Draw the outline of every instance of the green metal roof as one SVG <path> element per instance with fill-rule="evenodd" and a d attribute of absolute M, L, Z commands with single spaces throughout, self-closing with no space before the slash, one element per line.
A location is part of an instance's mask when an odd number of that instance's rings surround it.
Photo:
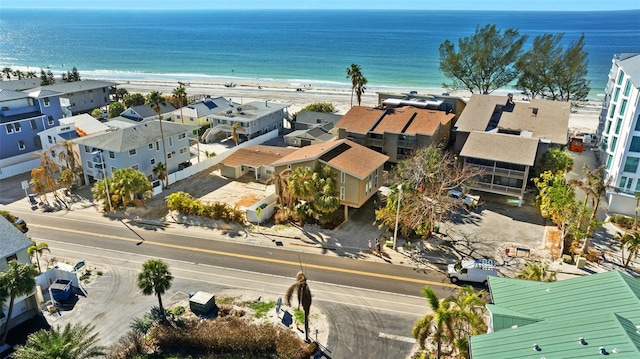
<path fill-rule="evenodd" d="M 490 277 L 490 288 L 494 304 L 487 306 L 492 315 L 492 326 L 496 332 L 472 337 L 470 343 L 472 359 L 519 358 L 546 359 L 567 358 L 601 358 L 599 347 L 604 347 L 607 352 L 617 358 L 640 358 L 640 281 L 618 271 L 613 271 L 555 282 L 537 282 L 506 278 Z M 579 344 L 579 338 L 584 338 L 586 345 Z M 534 350 L 534 344 L 539 346 L 539 351 Z"/>

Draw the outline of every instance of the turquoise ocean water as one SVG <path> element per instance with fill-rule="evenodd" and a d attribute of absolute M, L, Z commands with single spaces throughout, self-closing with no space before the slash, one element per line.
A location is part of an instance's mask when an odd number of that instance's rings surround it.
<path fill-rule="evenodd" d="M 477 27 L 495 23 L 501 29 L 513 27 L 532 38 L 543 33 L 565 33 L 564 42 L 567 46 L 584 33 L 589 62 L 589 76 L 594 100 L 603 92 L 613 55 L 625 52 L 640 52 L 640 10 L 624 12 L 521 12 L 385 11 L 337 11 L 319 10 L 227 11 L 205 10 L 201 11 L 45 10 L 0 9 L 0 67 L 26 67 L 39 73 L 40 68 L 50 67 L 56 73 L 77 67 L 84 78 L 207 80 L 239 78 L 253 80 L 349 87 L 344 70 L 352 63 L 360 64 L 371 88 L 397 87 L 418 88 L 439 88 L 445 79 L 438 68 L 440 43 L 471 35 Z"/>

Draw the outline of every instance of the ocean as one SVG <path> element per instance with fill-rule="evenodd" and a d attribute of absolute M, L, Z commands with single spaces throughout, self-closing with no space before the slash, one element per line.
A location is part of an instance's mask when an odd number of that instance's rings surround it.
<path fill-rule="evenodd" d="M 495 23 L 499 29 L 518 28 L 521 34 L 529 36 L 528 47 L 535 36 L 546 33 L 563 33 L 565 47 L 574 42 L 584 33 L 592 91 L 590 97 L 595 100 L 603 94 L 613 55 L 626 52 L 640 52 L 640 11 L 585 12 L 413 11 L 278 10 L 256 11 L 238 10 L 164 11 L 144 10 L 0 9 L 0 67 L 10 67 L 39 72 L 40 68 L 50 68 L 57 74 L 76 66 L 83 78 L 144 79 L 199 81 L 222 79 L 254 80 L 258 83 L 272 81 L 344 88 L 350 87 L 345 71 L 353 63 L 360 64 L 371 89 L 398 88 L 440 88 L 445 79 L 439 69 L 439 45 L 447 39 L 452 41 L 473 34 L 478 26 Z"/>

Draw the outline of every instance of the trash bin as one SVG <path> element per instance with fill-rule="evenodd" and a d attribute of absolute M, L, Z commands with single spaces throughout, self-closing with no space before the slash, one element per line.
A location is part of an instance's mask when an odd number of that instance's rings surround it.
<path fill-rule="evenodd" d="M 34 205 L 38 203 L 37 202 L 35 194 L 29 194 L 28 196 L 30 203 Z"/>
<path fill-rule="evenodd" d="M 576 268 L 581 269 L 583 269 L 585 267 L 586 263 L 586 258 L 582 257 L 578 257 L 577 259 L 576 257 Z"/>

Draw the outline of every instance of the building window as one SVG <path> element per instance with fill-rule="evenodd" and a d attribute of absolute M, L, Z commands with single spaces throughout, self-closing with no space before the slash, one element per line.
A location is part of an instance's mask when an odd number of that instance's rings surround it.
<path fill-rule="evenodd" d="M 614 103 L 611 107 L 611 109 L 609 115 L 610 118 L 613 118 L 616 110 L 616 106 Z"/>
<path fill-rule="evenodd" d="M 155 143 L 156 151 L 159 151 L 159 143 L 157 140 Z"/>
<path fill-rule="evenodd" d="M 171 159 L 172 157 L 172 153 L 168 153 L 167 156 L 168 159 Z"/>
<path fill-rule="evenodd" d="M 377 189 L 378 185 L 378 170 L 375 171 L 374 182 L 374 187 L 375 185 Z"/>
<path fill-rule="evenodd" d="M 180 149 L 180 154 L 185 154 L 187 152 L 187 148 L 185 147 Z"/>
<path fill-rule="evenodd" d="M 136 165 L 131 166 L 132 169 L 137 170 L 138 170 L 139 167 L 138 164 L 134 164 Z"/>
<path fill-rule="evenodd" d="M 156 161 L 155 158 L 151 158 L 153 159 L 150 159 L 150 163 L 151 165 L 155 165 Z"/>
<path fill-rule="evenodd" d="M 610 147 L 610 152 L 615 152 L 615 148 L 617 144 L 617 137 L 612 137 L 612 139 Z"/>
<path fill-rule="evenodd" d="M 620 92 L 620 88 L 618 88 L 620 87 L 616 88 L 613 101 L 616 102 L 618 101 L 619 96 Z"/>
<path fill-rule="evenodd" d="M 117 172 L 117 168 L 112 166 L 111 169 L 111 173 L 113 174 L 116 170 Z"/>
<path fill-rule="evenodd" d="M 23 140 L 19 140 L 18 142 L 18 146 L 19 150 L 24 150 L 26 148 L 25 145 L 24 141 Z"/>
<path fill-rule="evenodd" d="M 91 151 L 91 147 L 87 146 L 84 146 L 84 149 L 86 153 L 90 153 Z"/>
<path fill-rule="evenodd" d="M 31 119 L 30 122 L 30 128 L 33 130 L 37 129 L 37 123 L 35 119 Z"/>
<path fill-rule="evenodd" d="M 49 115 L 48 118 L 48 124 L 49 126 L 53 126 L 55 124 L 55 120 L 54 120 L 53 116 Z"/>
<path fill-rule="evenodd" d="M 608 155 L 606 166 L 607 170 L 610 169 L 612 161 L 613 156 L 612 155 Z"/>
<path fill-rule="evenodd" d="M 12 261 L 17 261 L 17 254 L 13 254 L 11 255 L 6 257 L 6 262 L 8 263 Z"/>
<path fill-rule="evenodd" d="M 640 152 L 640 137 L 634 136 L 633 135 L 629 149 L 630 152 Z"/>
<path fill-rule="evenodd" d="M 626 110 L 627 101 L 626 99 L 622 101 L 622 103 L 619 114 L 622 116 L 624 116 L 625 108 Z"/>
<path fill-rule="evenodd" d="M 89 168 L 93 168 L 93 164 L 92 161 L 87 161 L 87 167 Z"/>
<path fill-rule="evenodd" d="M 50 106 L 50 101 L 49 97 L 45 97 L 43 98 L 44 106 L 46 107 Z"/>
<path fill-rule="evenodd" d="M 345 188 L 346 187 L 342 186 L 340 188 L 340 200 L 344 200 L 345 198 Z"/>
<path fill-rule="evenodd" d="M 36 148 L 41 149 L 42 147 L 41 138 L 38 136 L 34 136 L 34 144 Z"/>
<path fill-rule="evenodd" d="M 624 172 L 628 172 L 635 173 L 637 170 L 638 164 L 640 160 L 640 158 L 632 157 L 627 157 L 624 167 Z"/>
<path fill-rule="evenodd" d="M 624 188 L 626 186 L 627 178 L 628 177 L 622 176 L 620 180 L 619 187 L 620 188 Z"/>
<path fill-rule="evenodd" d="M 621 85 L 625 74 L 624 71 L 620 71 L 619 74 L 617 84 L 620 85 Z"/>
<path fill-rule="evenodd" d="M 115 153 L 113 151 L 109 151 L 109 158 L 114 159 L 115 159 Z"/>
<path fill-rule="evenodd" d="M 615 134 L 618 135 L 620 134 L 620 131 L 622 123 L 622 119 L 618 118 L 616 124 L 615 130 Z"/>
<path fill-rule="evenodd" d="M 172 145 L 172 137 L 170 137 L 168 138 L 169 146 L 170 147 L 172 147 L 173 143 Z"/>
<path fill-rule="evenodd" d="M 631 85 L 631 81 L 628 79 L 627 78 L 624 94 L 624 96 L 628 97 L 630 93 Z"/>
<path fill-rule="evenodd" d="M 136 149 L 131 149 L 133 150 L 129 150 L 129 155 L 131 156 L 135 156 L 136 154 Z"/>
<path fill-rule="evenodd" d="M 5 124 L 7 134 L 10 134 L 14 132 L 14 128 L 12 124 L 7 124 L 6 126 Z"/>
<path fill-rule="evenodd" d="M 47 136 L 47 139 L 49 144 L 53 144 L 53 138 L 51 136 Z"/>
<path fill-rule="evenodd" d="M 640 115 L 638 115 L 638 117 L 636 121 L 635 130 L 636 131 L 640 131 Z"/>
<path fill-rule="evenodd" d="M 184 133 L 182 133 L 178 135 L 178 139 L 184 139 L 186 136 L 186 134 Z"/>
<path fill-rule="evenodd" d="M 151 151 L 153 148 L 153 143 L 149 143 L 148 146 L 148 147 Z"/>
<path fill-rule="evenodd" d="M 345 172 L 342 171 L 341 174 L 341 183 L 345 183 L 346 181 L 346 176 Z"/>
<path fill-rule="evenodd" d="M 636 192 L 640 192 L 640 180 L 636 182 L 635 191 Z"/>

